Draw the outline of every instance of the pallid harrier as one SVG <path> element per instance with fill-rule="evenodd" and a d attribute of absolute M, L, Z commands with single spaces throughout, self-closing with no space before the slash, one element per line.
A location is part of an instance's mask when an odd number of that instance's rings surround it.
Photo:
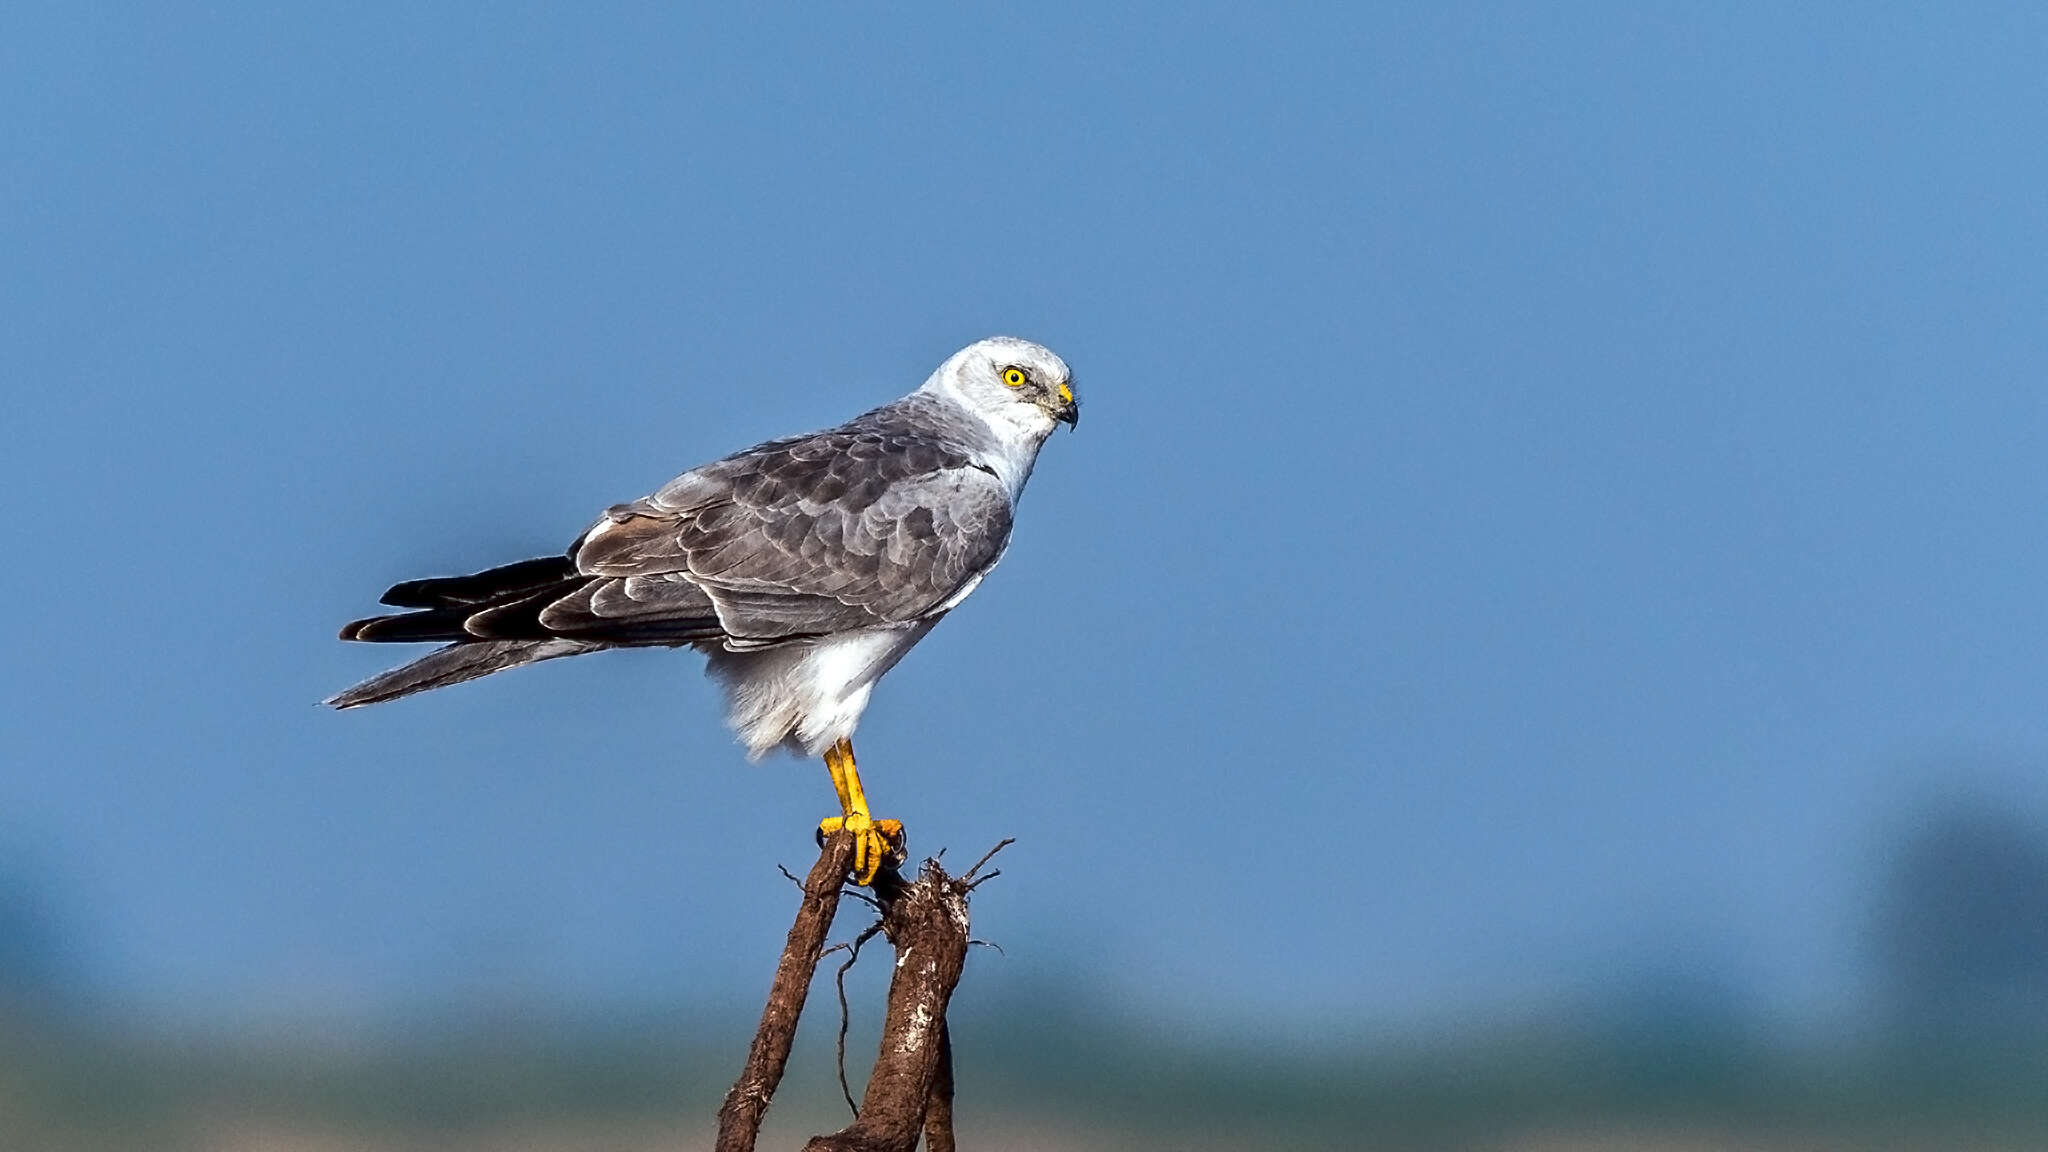
<path fill-rule="evenodd" d="M 337 709 L 376 703 L 534 662 L 619 647 L 689 645 L 703 652 L 727 692 L 729 721 L 754 758 L 778 746 L 825 757 L 843 813 L 820 824 L 821 835 L 846 828 L 856 835 L 855 880 L 865 885 L 905 841 L 899 822 L 871 818 L 850 741 L 876 681 L 994 569 L 1010 540 L 1014 511 L 1043 443 L 1059 422 L 1077 425 L 1078 409 L 1067 364 L 1045 347 L 1001 336 L 975 343 L 948 358 L 915 392 L 827 431 L 768 442 L 685 473 L 647 497 L 611 508 L 560 556 L 526 560 L 470 575 L 407 581 L 389 589 L 381 603 L 410 611 L 358 620 L 341 630 L 342 639 L 378 642 L 446 641 L 446 646 L 326 700 Z"/>

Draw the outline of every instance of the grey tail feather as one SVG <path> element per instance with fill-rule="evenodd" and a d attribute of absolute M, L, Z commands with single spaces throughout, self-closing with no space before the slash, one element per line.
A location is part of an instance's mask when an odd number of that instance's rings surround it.
<path fill-rule="evenodd" d="M 598 650 L 608 646 L 602 643 L 562 639 L 517 639 L 452 643 L 413 661 L 362 682 L 322 702 L 337 709 L 346 709 L 385 701 L 473 679 L 521 665 Z"/>

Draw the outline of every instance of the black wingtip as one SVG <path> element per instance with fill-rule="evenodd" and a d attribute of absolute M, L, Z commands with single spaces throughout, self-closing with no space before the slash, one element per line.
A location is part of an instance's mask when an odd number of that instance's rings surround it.
<path fill-rule="evenodd" d="M 427 589 L 437 581 L 429 579 L 402 582 L 391 586 L 380 598 L 379 603 L 389 606 L 405 608 L 430 608 L 442 606 L 440 598 L 430 595 Z"/>
<path fill-rule="evenodd" d="M 562 581 L 575 575 L 575 562 L 565 554 L 525 560 L 468 575 L 410 580 L 393 585 L 382 596 L 380 602 L 393 607 L 420 609 L 446 608 L 480 604 Z"/>
<path fill-rule="evenodd" d="M 461 609 L 441 609 L 367 618 L 353 622 L 342 629 L 340 635 L 343 640 L 366 642 L 400 642 L 447 641 L 468 639 L 461 624 L 468 612 Z"/>

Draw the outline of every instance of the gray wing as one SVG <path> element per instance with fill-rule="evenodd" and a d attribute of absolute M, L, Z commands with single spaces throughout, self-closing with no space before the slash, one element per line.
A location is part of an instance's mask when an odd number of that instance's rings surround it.
<path fill-rule="evenodd" d="M 991 472 L 941 441 L 871 419 L 817 435 L 772 442 L 680 477 L 650 497 L 611 509 L 569 552 L 577 572 L 593 580 L 539 612 L 538 622 L 555 635 L 643 635 L 653 643 L 677 630 L 698 630 L 708 612 L 728 640 L 753 645 L 919 619 L 945 609 L 999 559 L 1011 533 L 1012 509 L 1006 486 Z"/>
<path fill-rule="evenodd" d="M 403 582 L 385 593 L 384 603 L 414 611 L 356 620 L 341 631 L 344 639 L 384 642 L 571 639 L 601 645 L 669 645 L 715 641 L 745 648 L 883 624 L 914 621 L 948 609 L 999 559 L 1011 533 L 1012 509 L 1007 487 L 946 435 L 942 416 L 924 410 L 916 397 L 875 411 L 835 430 L 765 444 L 680 476 L 649 497 L 612 508 L 562 556 L 525 561 L 470 575 Z"/>

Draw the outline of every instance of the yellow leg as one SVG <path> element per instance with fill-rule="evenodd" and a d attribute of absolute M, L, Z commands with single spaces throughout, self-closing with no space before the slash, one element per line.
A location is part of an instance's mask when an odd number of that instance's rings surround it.
<path fill-rule="evenodd" d="M 852 763 L 850 743 L 843 741 L 827 749 L 824 758 L 844 815 L 852 811 L 848 791 L 848 770 Z"/>
<path fill-rule="evenodd" d="M 850 741 L 843 740 L 827 749 L 824 757 L 842 807 L 842 816 L 822 821 L 819 828 L 820 839 L 843 828 L 855 833 L 854 879 L 857 884 L 869 885 L 890 856 L 900 854 L 907 840 L 899 821 L 872 819 L 858 773 Z"/>

